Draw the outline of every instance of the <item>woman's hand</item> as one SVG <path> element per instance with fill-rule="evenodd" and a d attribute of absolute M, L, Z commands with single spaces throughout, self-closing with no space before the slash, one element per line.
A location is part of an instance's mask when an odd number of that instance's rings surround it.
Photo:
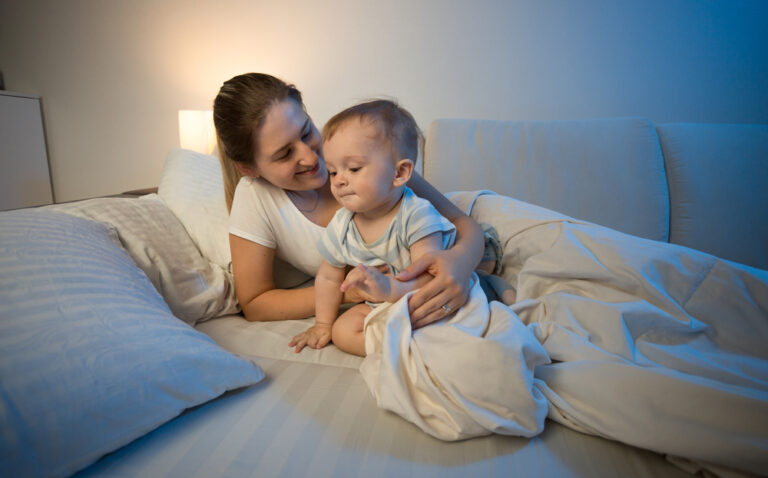
<path fill-rule="evenodd" d="M 359 264 L 349 272 L 340 287 L 342 292 L 345 292 L 351 288 L 357 289 L 368 301 L 377 302 L 391 301 L 391 276 L 386 275 L 376 268 L 367 266 L 362 264 Z"/>
<path fill-rule="evenodd" d="M 316 349 L 322 348 L 330 342 L 331 336 L 332 324 L 315 324 L 314 326 L 302 333 L 294 337 L 288 345 L 292 347 L 295 346 L 295 352 L 298 353 L 306 346 Z"/>
<path fill-rule="evenodd" d="M 405 281 L 410 280 L 426 272 L 434 277 L 409 298 L 409 308 L 413 330 L 447 317 L 467 302 L 471 277 L 475 264 L 460 255 L 456 258 L 456 250 L 439 250 L 424 254 L 396 276 L 396 280 Z"/>

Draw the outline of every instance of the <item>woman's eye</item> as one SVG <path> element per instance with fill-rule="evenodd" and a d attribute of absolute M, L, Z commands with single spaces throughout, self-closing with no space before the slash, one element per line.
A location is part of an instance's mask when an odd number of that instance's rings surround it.
<path fill-rule="evenodd" d="M 358 167 L 355 167 L 357 168 L 350 168 L 350 171 L 354 173 L 359 171 L 362 168 Z"/>
<path fill-rule="evenodd" d="M 278 160 L 284 160 L 288 158 L 292 153 L 292 148 L 288 148 L 282 155 L 278 157 Z"/>

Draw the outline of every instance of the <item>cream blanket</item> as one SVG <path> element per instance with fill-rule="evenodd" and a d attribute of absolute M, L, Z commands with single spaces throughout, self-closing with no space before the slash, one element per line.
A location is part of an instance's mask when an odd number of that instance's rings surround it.
<path fill-rule="evenodd" d="M 456 192 L 451 198 L 479 221 L 494 224 L 504 247 L 504 277 L 518 288 L 518 301 L 511 309 L 494 302 L 489 308 L 474 287 L 470 302 L 450 321 L 411 332 L 404 300 L 378 307 L 365 320 L 367 356 L 360 369 L 379 405 L 405 417 L 427 432 L 442 439 L 459 439 L 493 432 L 530 436 L 542 430 L 542 412 L 548 408 L 548 417 L 580 431 L 704 463 L 765 474 L 768 465 L 768 272 L 732 263 L 687 248 L 634 237 L 498 195 Z"/>
<path fill-rule="evenodd" d="M 450 319 L 412 332 L 408 312 L 407 296 L 393 304 L 380 304 L 366 317 L 364 329 L 367 355 L 360 367 L 362 375 L 376 399 L 379 407 L 396 412 L 431 435 L 444 440 L 456 440 L 493 433 L 530 437 L 542 432 L 548 409 L 547 399 L 534 385 L 534 367 L 550 362 L 546 353 L 535 337 L 508 308 L 497 302 L 489 304 L 476 280 L 471 290 L 469 302 Z"/>

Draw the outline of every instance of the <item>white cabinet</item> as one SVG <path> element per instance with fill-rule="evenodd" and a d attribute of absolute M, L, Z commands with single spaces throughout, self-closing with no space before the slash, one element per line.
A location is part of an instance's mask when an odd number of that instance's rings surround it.
<path fill-rule="evenodd" d="M 0 91 L 0 210 L 4 210 L 49 204 L 53 203 L 53 196 L 41 109 L 40 98 L 36 96 Z"/>

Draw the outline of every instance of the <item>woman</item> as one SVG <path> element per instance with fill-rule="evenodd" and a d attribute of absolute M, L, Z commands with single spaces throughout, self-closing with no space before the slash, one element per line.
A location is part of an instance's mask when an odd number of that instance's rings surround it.
<path fill-rule="evenodd" d="M 227 203 L 230 213 L 230 243 L 237 298 L 248 321 L 263 321 L 307 318 L 314 315 L 314 288 L 277 289 L 273 279 L 273 264 L 276 257 L 311 275 L 315 275 L 322 259 L 314 245 L 340 205 L 331 194 L 321 148 L 322 140 L 319 132 L 305 111 L 300 92 L 294 87 L 270 75 L 250 73 L 237 76 L 224 83 L 214 102 L 214 120 L 218 137 Z M 418 195 L 428 200 L 457 227 L 457 239 L 454 248 L 426 255 L 398 275 L 397 279 L 408 280 L 427 272 L 434 277 L 410 298 L 409 306 L 413 328 L 417 328 L 443 318 L 466 302 L 471 274 L 479 262 L 483 251 L 483 237 L 479 226 L 418 175 L 414 175 L 407 185 Z M 366 299 L 359 290 L 345 292 L 344 302 L 359 302 Z"/>

